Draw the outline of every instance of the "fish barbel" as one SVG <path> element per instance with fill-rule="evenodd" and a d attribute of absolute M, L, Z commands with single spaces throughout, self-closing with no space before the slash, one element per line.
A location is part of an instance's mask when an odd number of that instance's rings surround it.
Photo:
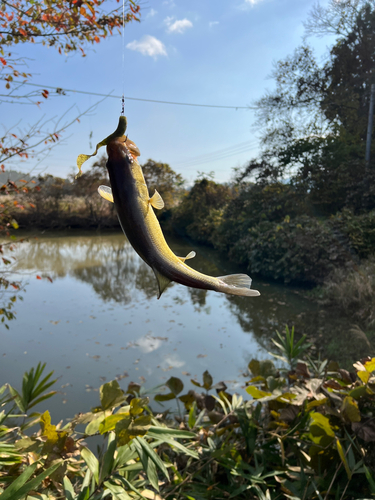
<path fill-rule="evenodd" d="M 191 252 L 185 257 L 177 257 L 167 244 L 154 210 L 163 208 L 164 203 L 160 195 L 157 191 L 150 197 L 140 164 L 137 159 L 140 153 L 136 145 L 125 136 L 126 118 L 121 116 L 119 126 L 116 132 L 100 143 L 107 146 L 108 159 L 107 168 L 112 189 L 106 186 L 100 186 L 98 190 L 100 195 L 109 201 L 114 202 L 119 220 L 123 231 L 136 252 L 153 270 L 157 280 L 159 289 L 158 299 L 171 281 L 190 287 L 215 291 L 233 295 L 246 296 L 260 296 L 259 291 L 250 289 L 251 278 L 244 274 L 237 274 L 225 276 L 214 277 L 198 272 L 187 265 L 185 261 L 195 256 L 195 252 Z M 122 133 L 120 123 L 125 118 L 125 128 Z M 77 165 L 81 166 L 78 158 Z"/>

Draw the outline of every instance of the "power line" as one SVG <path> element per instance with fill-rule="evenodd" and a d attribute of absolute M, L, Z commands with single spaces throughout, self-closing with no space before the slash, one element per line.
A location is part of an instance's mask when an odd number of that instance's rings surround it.
<path fill-rule="evenodd" d="M 235 106 L 215 105 L 205 104 L 191 103 L 168 101 L 140 98 L 129 97 L 125 97 L 126 100 L 130 100 L 155 103 L 162 104 L 177 105 L 181 106 L 204 107 L 209 108 L 232 109 L 238 110 L 241 109 L 250 109 L 255 110 L 259 108 L 248 106 Z M 121 99 L 122 96 L 115 95 L 111 94 L 105 94 L 85 91 L 73 89 L 69 89 L 60 87 L 56 87 L 25 82 L 15 81 L 14 79 L 13 83 L 32 86 L 45 89 L 49 89 L 56 90 L 56 93 L 61 94 L 64 92 L 70 92 L 101 97 L 106 97 L 110 98 Z M 9 93 L 9 97 L 15 97 L 10 94 Z"/>
<path fill-rule="evenodd" d="M 220 160 L 233 157 L 235 153 L 231 153 L 221 157 L 215 158 L 198 161 L 197 162 L 185 165 L 179 165 L 175 164 L 180 168 L 189 168 L 214 161 L 220 161 Z M 243 153 L 256 149 L 256 147 L 253 147 L 243 151 L 241 152 Z M 235 154 L 240 154 L 240 152 L 238 153 Z"/>
<path fill-rule="evenodd" d="M 256 141 L 245 141 L 247 142 L 237 144 L 224 149 L 202 155 L 195 157 L 179 162 L 175 163 L 176 166 L 186 167 L 189 166 L 193 166 L 200 163 L 205 163 L 222 159 L 238 154 L 250 151 L 256 148 Z"/>

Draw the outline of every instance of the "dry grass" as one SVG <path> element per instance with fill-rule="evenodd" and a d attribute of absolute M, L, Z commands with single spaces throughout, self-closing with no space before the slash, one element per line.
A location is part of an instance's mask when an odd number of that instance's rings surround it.
<path fill-rule="evenodd" d="M 325 282 L 322 290 L 325 303 L 337 307 L 345 313 L 352 315 L 353 319 L 364 321 L 366 326 L 373 326 L 375 323 L 375 256 L 372 256 L 354 269 L 336 269 Z"/>

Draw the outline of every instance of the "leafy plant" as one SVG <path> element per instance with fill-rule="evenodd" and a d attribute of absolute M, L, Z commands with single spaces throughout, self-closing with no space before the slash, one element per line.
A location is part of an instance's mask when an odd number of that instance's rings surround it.
<path fill-rule="evenodd" d="M 49 412 L 29 414 L 28 410 L 39 400 L 48 398 L 52 374 L 44 375 L 44 364 L 26 373 L 21 392 L 7 386 L 0 387 L 0 500 L 29 498 L 39 499 L 98 500 L 107 496 L 116 499 L 193 499 L 222 500 L 230 498 L 241 500 L 276 500 L 282 498 L 305 500 L 326 500 L 333 498 L 349 500 L 369 498 L 375 494 L 373 449 L 375 440 L 373 416 L 375 409 L 375 358 L 367 358 L 355 363 L 353 373 L 340 369 L 337 363 L 303 358 L 306 346 L 294 341 L 294 332 L 287 330 L 285 337 L 278 335 L 278 348 L 290 363 L 289 370 L 276 368 L 272 360 L 250 360 L 249 367 L 252 376 L 245 386 L 251 400 L 229 393 L 223 381 L 215 384 L 209 372 L 203 373 L 203 382 L 191 381 L 203 391 L 190 390 L 184 395 L 182 380 L 172 376 L 165 385 L 171 391 L 162 398 L 156 394 L 156 403 L 179 400 L 179 415 L 174 416 L 169 408 L 162 414 L 153 412 L 143 387 L 132 383 L 124 391 L 116 380 L 100 387 L 100 404 L 89 412 L 78 415 L 64 426 L 52 424 Z M 102 436 L 103 444 L 96 455 L 90 448 L 91 436 Z M 41 429 L 31 433 L 30 428 L 36 425 Z"/>
<path fill-rule="evenodd" d="M 277 338 L 278 336 L 278 341 L 271 339 L 274 344 L 282 354 L 271 353 L 272 356 L 281 360 L 289 365 L 290 370 L 294 369 L 298 361 L 298 359 L 302 357 L 312 344 L 306 343 L 306 335 L 303 335 L 298 342 L 295 342 L 294 335 L 294 325 L 290 331 L 289 328 L 286 324 L 285 331 L 285 338 L 277 331 L 276 332 Z"/>

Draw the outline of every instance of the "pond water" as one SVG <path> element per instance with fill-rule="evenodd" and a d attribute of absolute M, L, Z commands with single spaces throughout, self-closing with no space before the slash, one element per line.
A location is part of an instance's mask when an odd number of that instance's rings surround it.
<path fill-rule="evenodd" d="M 6 381 L 19 388 L 23 372 L 40 362 L 47 362 L 47 370 L 54 370 L 59 394 L 44 404 L 56 418 L 68 418 L 80 411 L 86 411 L 99 403 L 98 387 L 105 382 L 117 378 L 124 390 L 131 380 L 149 388 L 164 382 L 172 375 L 183 379 L 186 391 L 193 387 L 190 378 L 200 379 L 207 368 L 216 382 L 225 381 L 230 388 L 242 393 L 248 364 L 253 357 L 266 358 L 275 330 L 283 331 L 286 323 L 304 325 L 302 333 L 310 328 L 317 338 L 323 335 L 322 324 L 331 332 L 338 331 L 338 318 L 333 328 L 332 319 L 319 312 L 318 306 L 302 297 L 299 291 L 255 279 L 252 287 L 261 291 L 261 296 L 253 298 L 237 297 L 183 287 L 172 283 L 157 301 L 157 283 L 152 271 L 135 253 L 122 233 L 88 234 L 70 232 L 39 235 L 17 246 L 15 276 L 26 283 L 22 301 L 16 303 L 17 320 L 9 322 L 10 329 L 0 331 L 0 385 Z M 177 255 L 185 255 L 194 249 L 198 255 L 188 264 L 202 272 L 216 276 L 244 271 L 219 257 L 214 251 L 179 239 L 167 237 L 169 244 Z"/>

